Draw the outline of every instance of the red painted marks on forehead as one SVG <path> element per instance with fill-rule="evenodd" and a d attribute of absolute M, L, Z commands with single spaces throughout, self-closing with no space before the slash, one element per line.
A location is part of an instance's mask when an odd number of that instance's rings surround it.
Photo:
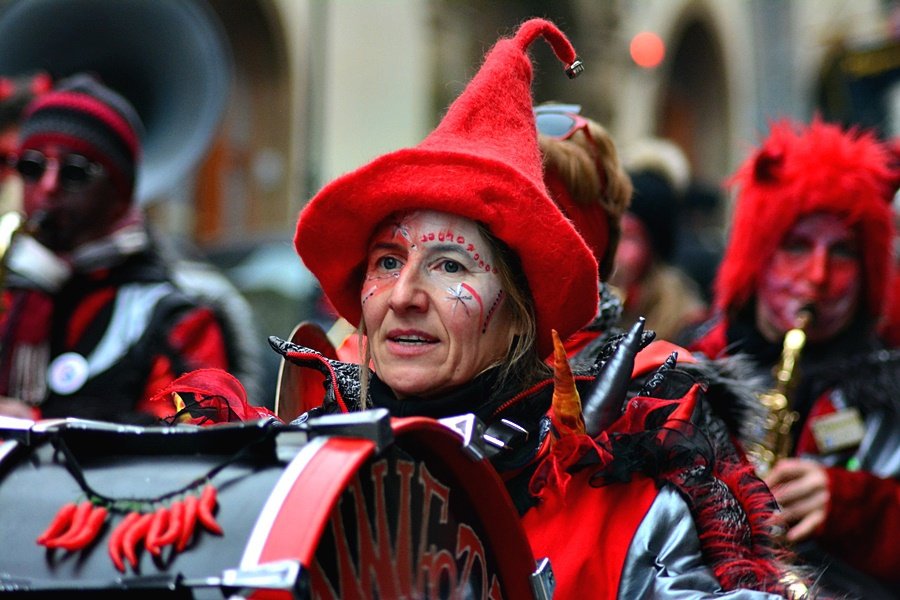
<path fill-rule="evenodd" d="M 463 248 L 466 253 L 470 256 L 479 269 L 489 273 L 498 273 L 497 267 L 491 264 L 490 259 L 483 250 L 481 250 L 471 241 L 467 241 L 464 235 L 458 234 L 451 229 L 439 229 L 436 231 L 426 231 L 419 236 L 419 242 L 423 244 L 431 242 L 455 244 Z"/>

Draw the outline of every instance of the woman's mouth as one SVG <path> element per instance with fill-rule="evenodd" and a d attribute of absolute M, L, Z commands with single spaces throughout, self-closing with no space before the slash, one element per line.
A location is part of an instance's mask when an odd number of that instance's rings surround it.
<path fill-rule="evenodd" d="M 390 332 L 387 337 L 388 341 L 399 344 L 406 345 L 424 345 L 437 343 L 439 340 L 432 336 L 419 332 Z"/>

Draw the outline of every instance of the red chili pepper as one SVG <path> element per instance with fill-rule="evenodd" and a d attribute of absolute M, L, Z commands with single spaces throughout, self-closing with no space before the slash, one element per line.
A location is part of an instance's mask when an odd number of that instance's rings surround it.
<path fill-rule="evenodd" d="M 154 517 L 154 513 L 147 513 L 141 515 L 139 519 L 124 533 L 122 544 L 125 557 L 129 562 L 133 568 L 137 568 L 138 562 L 136 554 L 136 547 L 146 536 Z"/>
<path fill-rule="evenodd" d="M 48 540 L 43 544 L 49 548 L 55 548 L 60 547 L 71 539 L 79 535 L 81 531 L 85 526 L 89 516 L 93 508 L 93 504 L 89 501 L 85 500 L 78 505 L 72 518 L 71 524 L 64 533 L 54 538 Z"/>
<path fill-rule="evenodd" d="M 121 572 L 125 572 L 125 566 L 122 557 L 122 549 L 123 536 L 136 521 L 141 518 L 141 513 L 135 511 L 128 514 L 113 531 L 108 542 L 108 549 L 109 555 L 115 567 Z"/>
<path fill-rule="evenodd" d="M 207 484 L 202 492 L 198 505 L 198 510 L 197 515 L 198 519 L 205 528 L 216 535 L 223 535 L 222 527 L 218 524 L 213 515 L 213 511 L 216 504 L 217 489 L 211 484 Z"/>
<path fill-rule="evenodd" d="M 182 552 L 186 547 L 194 532 L 196 526 L 197 514 L 199 499 L 193 495 L 187 495 L 184 500 L 184 514 L 182 519 L 179 537 L 175 548 L 177 552 Z"/>
<path fill-rule="evenodd" d="M 156 540 L 155 545 L 157 549 L 157 555 L 163 547 L 173 544 L 177 541 L 181 532 L 182 522 L 184 510 L 184 504 L 180 501 L 174 501 L 169 509 L 169 516 L 168 525 L 165 531 L 161 532 Z"/>
<path fill-rule="evenodd" d="M 97 506 L 92 509 L 86 523 L 77 534 L 71 537 L 66 536 L 66 539 L 58 541 L 59 546 L 70 552 L 81 550 L 88 545 L 94 540 L 105 523 L 108 511 L 105 507 Z"/>
<path fill-rule="evenodd" d="M 169 511 L 165 506 L 161 507 L 153 514 L 153 518 L 144 543 L 146 549 L 153 555 L 160 555 L 160 550 L 158 544 L 158 539 L 163 530 L 167 528 L 169 520 Z"/>
<path fill-rule="evenodd" d="M 70 525 L 77 506 L 76 502 L 71 502 L 62 506 L 45 531 L 37 538 L 36 542 L 41 545 L 46 545 L 46 542 L 60 535 Z"/>

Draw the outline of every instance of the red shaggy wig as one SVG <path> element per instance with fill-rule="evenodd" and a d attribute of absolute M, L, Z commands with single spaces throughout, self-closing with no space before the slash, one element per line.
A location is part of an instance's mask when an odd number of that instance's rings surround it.
<path fill-rule="evenodd" d="M 818 212 L 834 214 L 856 230 L 860 238 L 867 308 L 876 319 L 883 312 L 890 271 L 892 238 L 894 233 L 890 207 L 892 171 L 887 150 L 871 133 L 853 129 L 845 131 L 816 117 L 808 127 L 789 121 L 775 122 L 768 137 L 726 183 L 738 192 L 730 239 L 715 283 L 715 306 L 732 314 L 742 308 L 756 291 L 761 273 L 788 231 L 801 216 Z"/>

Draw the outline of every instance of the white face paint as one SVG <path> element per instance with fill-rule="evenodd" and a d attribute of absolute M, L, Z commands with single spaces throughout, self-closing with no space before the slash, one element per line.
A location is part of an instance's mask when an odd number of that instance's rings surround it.
<path fill-rule="evenodd" d="M 505 356 L 511 339 L 509 329 L 511 320 L 505 304 L 505 294 L 495 268 L 495 256 L 473 220 L 435 211 L 416 211 L 386 220 L 373 236 L 368 255 L 367 270 L 361 293 L 363 317 L 376 373 L 399 397 L 416 396 L 429 397 L 465 384 L 487 367 Z"/>

